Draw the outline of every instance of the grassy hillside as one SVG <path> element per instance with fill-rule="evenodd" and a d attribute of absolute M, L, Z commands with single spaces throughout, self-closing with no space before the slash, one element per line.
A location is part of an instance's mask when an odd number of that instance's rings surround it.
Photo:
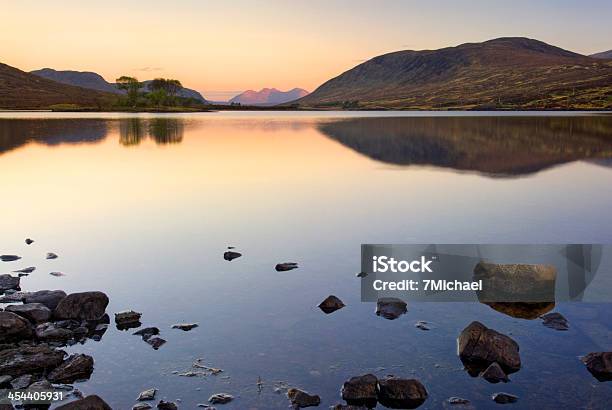
<path fill-rule="evenodd" d="M 472 43 L 436 50 L 414 51 L 401 51 L 376 57 L 326 82 L 309 95 L 297 101 L 300 107 L 320 108 L 395 109 L 612 109 L 612 61 L 593 58 L 570 52 L 539 41 L 523 38 L 501 38 L 481 43 Z"/>

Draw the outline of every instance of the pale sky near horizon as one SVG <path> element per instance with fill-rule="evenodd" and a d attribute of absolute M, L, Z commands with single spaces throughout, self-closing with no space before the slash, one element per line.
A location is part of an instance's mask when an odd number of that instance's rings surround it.
<path fill-rule="evenodd" d="M 433 49 L 506 36 L 523 36 L 537 39 L 573 51 L 586 54 L 612 49 L 612 1 L 542 0 L 538 1 L 432 0 L 427 2 L 387 0 L 383 1 L 333 0 L 286 1 L 280 0 L 258 1 L 235 0 L 231 1 L 179 0 L 172 2 L 148 0 L 88 2 L 68 0 L 46 1 L 18 1 L 0 0 L 0 62 L 28 71 L 45 67 L 61 70 L 95 71 L 110 81 L 122 75 L 133 75 L 142 80 L 158 77 L 178 78 L 187 87 L 197 89 L 208 99 L 223 100 L 244 90 L 274 87 L 283 90 L 300 87 L 311 91 L 327 80 L 376 55 L 404 49 Z"/>

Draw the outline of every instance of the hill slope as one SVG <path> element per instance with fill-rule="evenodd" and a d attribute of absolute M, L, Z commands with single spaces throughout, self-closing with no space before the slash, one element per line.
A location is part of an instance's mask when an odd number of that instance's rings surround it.
<path fill-rule="evenodd" d="M 612 50 L 608 50 L 608 51 L 601 52 L 589 55 L 591 56 L 589 57 L 604 59 L 612 59 Z"/>
<path fill-rule="evenodd" d="M 258 91 L 248 90 L 236 96 L 229 100 L 230 103 L 239 103 L 243 105 L 275 105 L 293 101 L 305 96 L 309 93 L 303 89 L 297 88 L 284 92 L 274 88 L 264 88 Z"/>
<path fill-rule="evenodd" d="M 378 56 L 328 81 L 307 96 L 297 101 L 301 107 L 340 108 L 450 109 L 495 109 L 612 108 L 612 62 L 584 56 L 535 40 L 524 38 L 500 38 L 480 43 L 472 43 L 436 50 L 412 51 L 401 51 Z"/>
<path fill-rule="evenodd" d="M 82 107 L 97 107 L 104 104 L 113 95 L 97 91 L 64 84 L 27 73 L 13 67 L 0 63 L 0 109 L 43 109 L 56 104 L 73 104 Z"/>
<path fill-rule="evenodd" d="M 92 72 L 85 72 L 66 70 L 55 70 L 48 67 L 43 69 L 31 71 L 30 73 L 45 78 L 62 83 L 81 87 L 89 89 L 114 93 L 124 93 L 118 89 L 114 83 L 107 82 L 103 77 L 96 73 Z M 194 90 L 186 88 L 182 88 L 177 95 L 186 98 L 193 98 L 202 102 L 206 102 L 205 98 L 198 92 Z M 149 91 L 149 86 L 152 80 L 143 81 L 144 91 Z"/>

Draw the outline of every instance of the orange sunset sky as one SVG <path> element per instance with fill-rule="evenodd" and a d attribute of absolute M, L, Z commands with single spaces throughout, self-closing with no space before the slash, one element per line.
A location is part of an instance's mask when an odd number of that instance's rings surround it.
<path fill-rule="evenodd" d="M 0 62 L 28 71 L 45 67 L 97 72 L 111 82 L 120 75 L 133 75 L 142 80 L 158 77 L 168 77 L 180 79 L 184 86 L 196 89 L 209 99 L 224 100 L 244 90 L 274 87 L 284 90 L 299 87 L 312 91 L 323 82 L 374 56 L 395 50 L 437 48 L 507 36 L 524 36 L 538 39 L 574 51 L 587 54 L 612 49 L 612 2 L 555 0 L 531 1 L 317 1 L 114 1 L 94 2 L 72 1 L 0 1 Z"/>

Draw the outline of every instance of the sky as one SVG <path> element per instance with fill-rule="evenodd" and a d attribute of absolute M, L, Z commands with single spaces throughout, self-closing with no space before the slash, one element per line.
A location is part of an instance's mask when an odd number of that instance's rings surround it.
<path fill-rule="evenodd" d="M 96 71 L 109 82 L 122 75 L 135 76 L 141 80 L 163 77 L 180 79 L 184 86 L 198 90 L 208 99 L 225 100 L 247 89 L 273 87 L 283 90 L 299 87 L 311 91 L 327 80 L 374 56 L 403 49 L 433 49 L 506 36 L 523 36 L 533 38 L 577 52 L 587 54 L 612 49 L 612 1 L 529 0 L 498 1 L 466 0 L 393 1 L 330 0 L 208 1 L 110 0 L 95 2 L 57 0 L 53 1 L 0 0 L 0 62 L 28 71 L 45 67 L 61 70 Z"/>

